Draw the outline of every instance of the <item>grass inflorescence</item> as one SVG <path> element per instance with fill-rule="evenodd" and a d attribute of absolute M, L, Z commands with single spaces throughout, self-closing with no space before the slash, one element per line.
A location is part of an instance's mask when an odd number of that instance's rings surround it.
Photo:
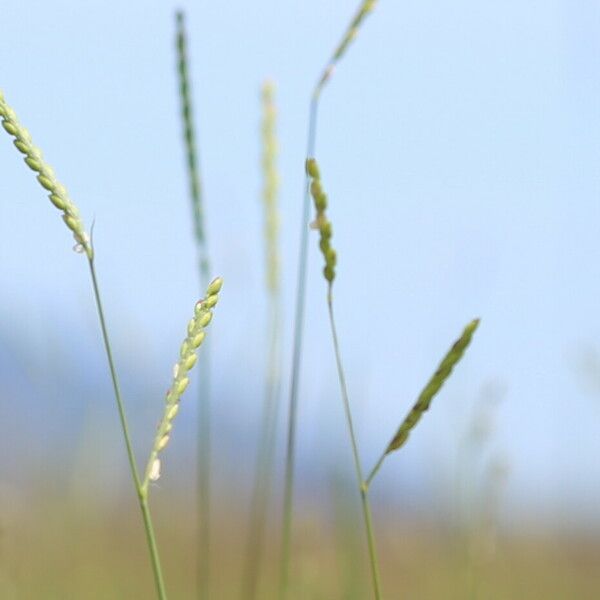
<path fill-rule="evenodd" d="M 327 301 L 330 325 L 341 392 L 352 449 L 357 480 L 361 499 L 366 530 L 374 596 L 378 600 L 382 599 L 382 595 L 378 561 L 369 498 L 369 487 L 387 455 L 403 446 L 406 442 L 410 433 L 430 406 L 431 401 L 451 374 L 453 369 L 463 356 L 479 324 L 479 319 L 475 319 L 466 326 L 462 334 L 444 357 L 439 366 L 420 394 L 415 404 L 401 424 L 368 477 L 364 478 L 350 404 L 349 397 L 334 314 L 332 289 L 335 278 L 335 267 L 337 263 L 337 255 L 331 244 L 333 232 L 332 225 L 327 216 L 328 198 L 322 186 L 320 169 L 316 160 L 310 156 L 306 162 L 306 172 L 310 180 L 310 192 L 314 202 L 316 217 L 311 226 L 319 232 L 320 237 L 319 246 L 325 261 L 323 272 L 324 277 L 327 282 Z"/>
<path fill-rule="evenodd" d="M 219 300 L 218 295 L 222 285 L 222 278 L 216 278 L 209 285 L 206 291 L 206 297 L 195 304 L 194 315 L 188 324 L 186 337 L 181 345 L 179 357 L 173 368 L 173 380 L 171 386 L 166 394 L 164 412 L 157 428 L 153 446 L 149 456 L 142 486 L 143 493 L 147 495 L 150 482 L 158 479 L 161 473 L 159 454 L 168 445 L 173 425 L 173 421 L 179 410 L 181 397 L 189 384 L 189 373 L 196 363 L 197 359 L 197 351 L 203 342 L 206 334 L 205 330 L 212 319 L 212 310 Z"/>
<path fill-rule="evenodd" d="M 37 179 L 40 184 L 49 194 L 49 198 L 53 205 L 61 211 L 63 220 L 72 233 L 76 243 L 75 250 L 85 252 L 90 261 L 93 257 L 93 250 L 90 237 L 86 231 L 77 206 L 72 202 L 64 185 L 60 183 L 56 177 L 53 169 L 45 162 L 41 150 L 35 146 L 27 129 L 21 125 L 14 111 L 6 102 L 4 96 L 0 90 L 0 116 L 3 128 L 14 138 L 13 144 L 25 156 L 24 161 L 37 175 Z"/>

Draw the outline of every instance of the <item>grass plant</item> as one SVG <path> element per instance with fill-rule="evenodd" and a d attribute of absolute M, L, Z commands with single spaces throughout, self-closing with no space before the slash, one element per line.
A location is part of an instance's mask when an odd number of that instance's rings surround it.
<path fill-rule="evenodd" d="M 66 189 L 57 179 L 52 169 L 45 161 L 40 150 L 34 144 L 28 131 L 19 122 L 14 112 L 6 102 L 0 90 L 0 116 L 3 128 L 14 138 L 14 145 L 25 156 L 24 161 L 37 175 L 38 182 L 49 194 L 49 199 L 63 214 L 63 220 L 73 235 L 76 242 L 74 250 L 85 254 L 88 261 L 97 311 L 99 319 L 115 397 L 132 478 L 138 498 L 143 519 L 158 597 L 162 600 L 166 598 L 165 586 L 147 497 L 144 493 L 133 450 L 129 428 L 109 338 L 94 261 L 95 256 L 92 239 L 86 231 L 78 209 L 69 197 Z"/>
<path fill-rule="evenodd" d="M 3 127 L 14 139 L 13 144 L 25 156 L 24 161 L 37 175 L 38 182 L 49 194 L 49 199 L 62 213 L 63 220 L 76 241 L 75 251 L 86 255 L 91 275 L 92 285 L 115 397 L 132 478 L 140 506 L 151 560 L 157 594 L 160 600 L 166 600 L 167 596 L 148 499 L 150 483 L 160 478 L 160 463 L 159 454 L 166 446 L 170 438 L 173 420 L 179 409 L 179 401 L 189 382 L 188 374 L 196 361 L 196 351 L 204 339 L 204 330 L 212 318 L 212 309 L 217 303 L 223 279 L 217 278 L 209 284 L 205 298 L 196 304 L 194 316 L 188 324 L 188 334 L 180 349 L 180 358 L 174 368 L 172 385 L 167 393 L 166 404 L 155 438 L 143 479 L 140 477 L 133 449 L 129 427 L 112 352 L 94 261 L 95 257 L 92 237 L 87 233 L 77 207 L 70 199 L 66 189 L 57 179 L 52 169 L 45 161 L 40 150 L 34 145 L 29 133 L 19 122 L 15 113 L 7 103 L 0 90 L 0 117 Z"/>
<path fill-rule="evenodd" d="M 268 335 L 267 336 L 267 358 L 265 382 L 265 393 L 260 427 L 257 457 L 244 571 L 242 582 L 242 597 L 248 600 L 252 600 L 257 597 L 259 579 L 264 551 L 266 521 L 271 485 L 279 407 L 280 375 L 280 330 L 281 320 L 279 234 L 279 227 L 277 153 L 275 87 L 272 82 L 266 81 L 262 88 L 262 160 L 263 178 L 262 197 L 264 212 L 265 266 L 266 278 Z"/>
<path fill-rule="evenodd" d="M 191 202 L 194 237 L 197 250 L 198 274 L 201 289 L 205 289 L 209 282 L 210 265 L 205 227 L 203 200 L 203 188 L 200 173 L 189 76 L 189 64 L 185 14 L 180 10 L 176 15 L 177 72 L 178 76 L 180 105 L 187 170 L 189 194 Z M 198 584 L 201 598 L 207 598 L 209 594 L 210 580 L 210 513 L 211 485 L 211 420 L 210 397 L 210 364 L 208 346 L 204 348 L 204 359 L 201 365 L 202 371 L 198 388 L 199 397 L 197 431 L 197 470 L 198 534 L 197 570 Z"/>
<path fill-rule="evenodd" d="M 284 600 L 288 589 L 292 525 L 294 474 L 299 380 L 303 340 L 308 240 L 308 226 L 310 207 L 309 179 L 305 176 L 303 192 L 302 215 L 300 225 L 300 239 L 293 338 L 292 361 L 289 396 L 288 419 L 283 506 L 282 543 L 279 579 L 279 599 Z M 337 64 L 346 52 L 349 46 L 356 37 L 365 19 L 373 10 L 377 0 L 363 0 L 354 16 L 320 75 L 311 94 L 309 105 L 309 120 L 308 124 L 306 158 L 315 155 L 318 112 L 319 105 L 322 92 L 332 75 Z"/>
<path fill-rule="evenodd" d="M 308 158 L 306 162 L 306 171 L 310 181 L 310 193 L 313 199 L 317 217 L 310 226 L 319 232 L 320 237 L 319 246 L 325 262 L 323 274 L 327 284 L 327 300 L 328 312 L 337 370 L 348 430 L 351 443 L 354 464 L 361 501 L 367 539 L 374 597 L 378 600 L 382 599 L 381 581 L 369 497 L 369 487 L 387 455 L 403 446 L 406 442 L 410 433 L 430 406 L 431 402 L 464 354 L 479 323 L 477 319 L 468 324 L 460 338 L 456 341 L 422 391 L 415 404 L 401 424 L 367 478 L 364 477 L 353 420 L 346 380 L 341 354 L 333 307 L 333 285 L 336 275 L 337 255 L 331 243 L 333 232 L 332 225 L 327 216 L 328 199 L 322 187 L 319 166 L 314 158 Z"/>

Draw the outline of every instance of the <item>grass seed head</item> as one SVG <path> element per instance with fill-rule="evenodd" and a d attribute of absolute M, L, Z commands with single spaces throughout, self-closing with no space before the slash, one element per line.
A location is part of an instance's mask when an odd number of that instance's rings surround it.
<path fill-rule="evenodd" d="M 323 271 L 326 280 L 332 285 L 335 278 L 335 269 L 337 262 L 337 256 L 335 251 L 331 245 L 331 239 L 333 234 L 332 225 L 326 215 L 327 203 L 328 205 L 327 196 L 322 189 L 318 164 L 314 158 L 308 158 L 306 162 L 306 172 L 311 179 L 310 186 L 310 192 L 313 199 L 316 212 L 316 216 L 314 220 L 311 224 L 311 228 L 318 230 L 320 234 L 319 246 L 325 260 L 325 265 Z"/>
<path fill-rule="evenodd" d="M 402 447 L 406 442 L 411 431 L 416 425 L 422 416 L 429 408 L 432 400 L 450 375 L 453 369 L 460 360 L 471 341 L 473 335 L 479 324 L 479 319 L 475 319 L 466 326 L 461 336 L 453 345 L 445 356 L 435 372 L 421 392 L 415 404 L 402 423 L 384 453 L 388 454 Z"/>
<path fill-rule="evenodd" d="M 89 258 L 93 259 L 93 250 L 90 239 L 86 231 L 78 210 L 69 197 L 65 187 L 59 183 L 51 167 L 44 161 L 41 151 L 33 144 L 29 132 L 20 124 L 14 111 L 8 106 L 3 95 L 0 90 L 0 117 L 3 128 L 14 138 L 14 145 L 25 156 L 24 161 L 37 175 L 37 180 L 46 191 L 50 192 L 49 198 L 53 205 L 63 212 L 63 220 L 72 233 L 76 242 L 75 250 L 79 252 L 85 252 Z"/>
<path fill-rule="evenodd" d="M 223 282 L 222 278 L 216 278 L 208 285 L 206 297 L 212 301 L 201 300 L 195 304 L 194 311 L 194 316 L 188 323 L 186 337 L 180 348 L 179 361 L 173 366 L 173 380 L 170 388 L 167 392 L 164 411 L 158 426 L 153 445 L 146 468 L 145 476 L 142 486 L 143 493 L 147 494 L 149 482 L 158 480 L 160 473 L 159 453 L 164 450 L 169 441 L 174 419 L 178 412 L 180 400 L 189 384 L 189 374 L 197 359 L 196 351 L 203 342 L 205 335 L 204 329 L 208 326 L 212 319 L 212 308 L 217 304 L 218 296 Z"/>

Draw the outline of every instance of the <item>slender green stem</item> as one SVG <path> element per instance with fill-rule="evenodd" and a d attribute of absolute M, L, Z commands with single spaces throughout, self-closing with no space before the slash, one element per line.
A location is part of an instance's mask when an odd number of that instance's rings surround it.
<path fill-rule="evenodd" d="M 119 383 L 115 367 L 101 300 L 93 256 L 88 258 L 97 310 L 112 381 L 114 393 L 119 415 L 127 452 L 131 473 L 141 509 L 153 571 L 157 593 L 159 600 L 166 600 L 167 598 L 153 526 L 147 498 L 143 490 L 134 454 L 124 406 L 121 395 Z"/>
<path fill-rule="evenodd" d="M 289 402 L 288 424 L 285 471 L 282 537 L 282 544 L 279 580 L 279 599 L 283 600 L 287 593 L 289 574 L 294 475 L 297 411 L 299 375 L 302 349 L 305 302 L 306 273 L 310 203 L 309 180 L 307 175 L 304 184 L 304 194 L 301 224 L 301 241 L 299 251 L 299 260 L 297 280 L 296 307 L 295 316 L 291 380 Z M 308 131 L 307 156 L 313 156 L 315 150 L 319 95 L 315 93 L 311 99 Z"/>
<path fill-rule="evenodd" d="M 184 12 L 176 12 L 176 29 L 177 63 L 180 103 L 188 182 L 198 259 L 199 280 L 202 293 L 208 284 L 210 270 L 203 209 L 203 189 L 199 166 L 188 67 L 187 39 Z M 205 347 L 203 365 L 198 389 L 199 403 L 197 429 L 198 446 L 197 471 L 198 533 L 197 571 L 200 598 L 209 598 L 210 562 L 210 531 L 211 429 L 210 390 L 209 380 L 209 350 Z"/>
<path fill-rule="evenodd" d="M 377 600 L 381 600 L 381 588 L 378 562 L 368 492 L 368 484 L 364 479 L 352 417 L 346 381 L 341 356 L 334 315 L 331 283 L 330 282 L 327 299 L 329 317 L 338 374 L 346 419 L 350 437 L 357 480 L 360 492 L 363 515 L 366 529 L 373 588 L 374 596 Z"/>
<path fill-rule="evenodd" d="M 244 600 L 254 600 L 257 596 L 259 575 L 264 551 L 264 543 L 269 496 L 271 489 L 272 470 L 274 459 L 276 435 L 276 430 L 279 408 L 279 321 L 279 309 L 277 297 L 272 297 L 270 312 L 270 337 L 267 364 L 267 387 L 265 395 L 259 440 L 255 481 L 251 509 L 251 516 L 246 553 L 246 562 L 241 593 Z"/>
<path fill-rule="evenodd" d="M 371 487 L 370 486 L 370 485 L 373 479 L 380 469 L 384 461 L 387 454 L 387 453 L 384 452 L 380 457 L 379 459 L 371 471 L 365 482 L 367 486 Z"/>
<path fill-rule="evenodd" d="M 205 599 L 209 598 L 210 572 L 210 535 L 211 531 L 210 524 L 211 502 L 210 486 L 211 480 L 211 416 L 209 376 L 210 376 L 209 349 L 208 343 L 204 351 L 204 360 L 202 361 L 198 391 L 199 400 L 197 429 L 198 433 L 197 452 L 198 452 L 197 469 L 198 537 L 197 570 L 199 597 Z"/>
<path fill-rule="evenodd" d="M 363 512 L 367 536 L 368 544 L 369 557 L 371 569 L 374 596 L 377 600 L 381 600 L 382 596 L 379 568 L 374 530 L 372 520 L 369 496 L 369 487 L 363 483 L 361 487 L 361 496 Z"/>
<path fill-rule="evenodd" d="M 161 600 L 167 600 L 167 596 L 162 572 L 157 544 L 147 496 L 144 494 L 140 494 L 140 503 L 145 529 L 147 541 L 152 560 L 152 565 L 158 597 Z"/>

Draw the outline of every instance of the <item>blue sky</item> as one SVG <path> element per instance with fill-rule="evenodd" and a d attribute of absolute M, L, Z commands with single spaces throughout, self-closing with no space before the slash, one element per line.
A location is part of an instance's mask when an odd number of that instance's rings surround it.
<path fill-rule="evenodd" d="M 473 316 L 483 320 L 470 351 L 401 456 L 391 458 L 382 476 L 393 495 L 409 480 L 420 490 L 451 477 L 457 446 L 486 382 L 499 381 L 507 390 L 497 410 L 490 450 L 510 464 L 506 504 L 527 513 L 567 513 L 572 500 L 587 511 L 600 502 L 596 461 L 600 448 L 600 397 L 579 367 L 585 355 L 600 348 L 600 175 L 600 89 L 597 69 L 600 47 L 600 5 L 592 0 L 484 3 L 382 0 L 336 72 L 322 99 L 317 152 L 329 198 L 339 265 L 335 294 L 343 351 L 366 464 L 374 460 L 447 348 Z M 355 0 L 329 2 L 125 3 L 20 2 L 2 7 L 0 86 L 89 223 L 94 219 L 98 264 L 119 360 L 146 375 L 145 385 L 156 394 L 145 401 L 136 431 L 143 440 L 147 422 L 157 418 L 173 360 L 198 293 L 181 146 L 173 52 L 174 9 L 187 8 L 194 96 L 206 200 L 208 235 L 215 273 L 226 277 L 221 304 L 213 325 L 213 375 L 224 438 L 232 444 L 255 418 L 263 368 L 264 304 L 259 155 L 259 87 L 265 76 L 275 80 L 278 89 L 286 349 L 290 343 L 308 101 L 313 84 L 356 7 Z M 45 356 L 49 343 L 81 348 L 95 374 L 102 364 L 85 259 L 69 251 L 72 243 L 57 214 L 5 136 L 0 141 L 0 317 L 5 335 Z M 316 236 L 312 235 L 299 445 L 308 464 L 347 449 L 327 321 Z"/>

